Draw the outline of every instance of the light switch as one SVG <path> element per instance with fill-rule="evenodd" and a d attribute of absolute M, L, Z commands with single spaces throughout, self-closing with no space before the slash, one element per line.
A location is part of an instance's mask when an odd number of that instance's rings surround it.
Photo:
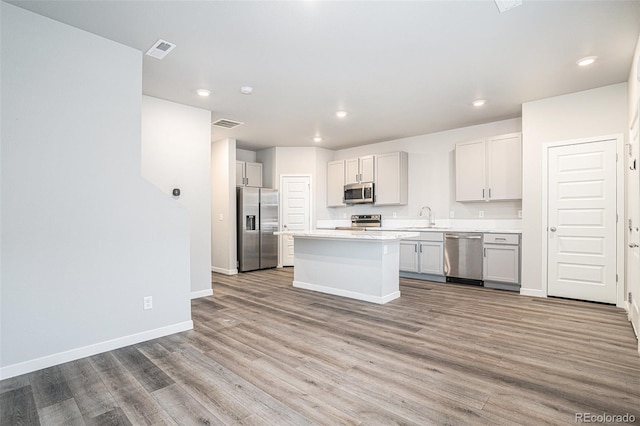
<path fill-rule="evenodd" d="M 218 220 L 221 221 L 223 221 L 223 215 L 221 212 L 218 216 Z"/>

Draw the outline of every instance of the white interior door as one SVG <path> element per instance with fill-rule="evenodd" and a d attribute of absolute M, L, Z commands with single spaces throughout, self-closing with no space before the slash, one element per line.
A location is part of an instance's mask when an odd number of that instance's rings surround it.
<path fill-rule="evenodd" d="M 640 154 L 640 138 L 639 134 L 640 108 L 631 128 L 630 137 L 631 145 L 629 151 L 629 167 L 627 171 L 628 177 L 628 212 L 627 241 L 628 245 L 627 254 L 627 292 L 632 295 L 629 305 L 629 316 L 635 331 L 637 337 L 640 333 L 640 239 Z"/>
<path fill-rule="evenodd" d="M 310 184 L 310 176 L 281 176 L 281 182 L 282 230 L 289 231 L 303 231 L 311 229 Z M 281 250 L 281 262 L 282 266 L 294 266 L 294 241 L 293 237 L 287 236 L 283 236 L 280 244 Z"/>
<path fill-rule="evenodd" d="M 616 187 L 616 145 L 614 141 L 609 140 L 552 147 L 548 149 L 548 246 L 548 295 L 608 303 L 616 303 L 616 248 L 617 244 L 616 227 L 617 200 Z"/>

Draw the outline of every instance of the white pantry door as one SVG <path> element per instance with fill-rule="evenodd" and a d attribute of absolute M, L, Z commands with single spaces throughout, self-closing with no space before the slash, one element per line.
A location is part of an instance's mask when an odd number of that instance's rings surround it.
<path fill-rule="evenodd" d="M 559 146 L 548 148 L 548 159 L 548 295 L 615 304 L 617 287 L 616 278 L 616 201 L 616 140 L 607 140 Z"/>
<path fill-rule="evenodd" d="M 626 277 L 628 285 L 627 290 L 628 294 L 631 294 L 631 300 L 628 300 L 629 304 L 629 318 L 632 323 L 636 336 L 640 336 L 640 218 L 640 163 L 640 133 L 639 129 L 640 125 L 640 108 L 638 108 L 638 112 L 631 128 L 630 137 L 631 144 L 629 151 L 628 188 L 628 204 L 629 220 L 627 228 L 628 236 L 627 240 L 628 244 L 627 255 L 627 273 Z"/>
<path fill-rule="evenodd" d="M 282 231 L 303 231 L 311 229 L 310 186 L 310 176 L 281 176 Z M 289 236 L 282 236 L 281 253 L 282 266 L 294 266 L 294 238 Z"/>

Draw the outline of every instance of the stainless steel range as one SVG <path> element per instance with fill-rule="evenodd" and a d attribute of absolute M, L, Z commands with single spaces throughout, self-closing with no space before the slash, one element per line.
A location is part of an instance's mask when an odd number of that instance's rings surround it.
<path fill-rule="evenodd" d="M 351 215 L 351 227 L 336 227 L 335 230 L 365 230 L 365 228 L 377 228 L 381 227 L 381 223 L 382 219 L 380 214 L 376 214 L 372 215 Z"/>

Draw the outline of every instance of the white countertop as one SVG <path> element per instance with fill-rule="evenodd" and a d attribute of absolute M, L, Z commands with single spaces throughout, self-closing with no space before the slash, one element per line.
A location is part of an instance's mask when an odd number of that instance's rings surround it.
<path fill-rule="evenodd" d="M 424 218 L 418 219 L 412 218 L 396 219 L 383 217 L 383 224 L 382 228 L 368 228 L 387 231 L 416 232 L 472 232 L 493 233 L 522 234 L 521 228 L 522 224 L 521 219 L 498 219 L 494 220 L 488 219 L 477 220 L 465 219 L 436 219 L 436 225 L 431 227 L 426 226 L 428 221 Z M 344 219 L 334 219 L 330 220 L 318 220 L 315 226 L 319 229 L 333 229 L 336 227 L 346 227 L 351 226 L 350 220 Z"/>
<path fill-rule="evenodd" d="M 321 229 L 305 231 L 290 231 L 274 232 L 274 235 L 287 235 L 295 237 L 331 239 L 347 239 L 370 240 L 384 241 L 405 239 L 419 236 L 419 231 L 401 230 L 392 230 L 376 228 L 369 228 L 369 230 L 363 231 L 340 230 L 326 229 Z"/>
<path fill-rule="evenodd" d="M 365 228 L 368 230 L 399 231 L 406 232 L 404 231 L 421 232 L 466 232 L 489 233 L 521 234 L 523 231 L 516 229 L 482 229 L 474 228 L 452 227 L 420 227 L 398 228 L 391 228 L 384 227 L 380 228 Z"/>

